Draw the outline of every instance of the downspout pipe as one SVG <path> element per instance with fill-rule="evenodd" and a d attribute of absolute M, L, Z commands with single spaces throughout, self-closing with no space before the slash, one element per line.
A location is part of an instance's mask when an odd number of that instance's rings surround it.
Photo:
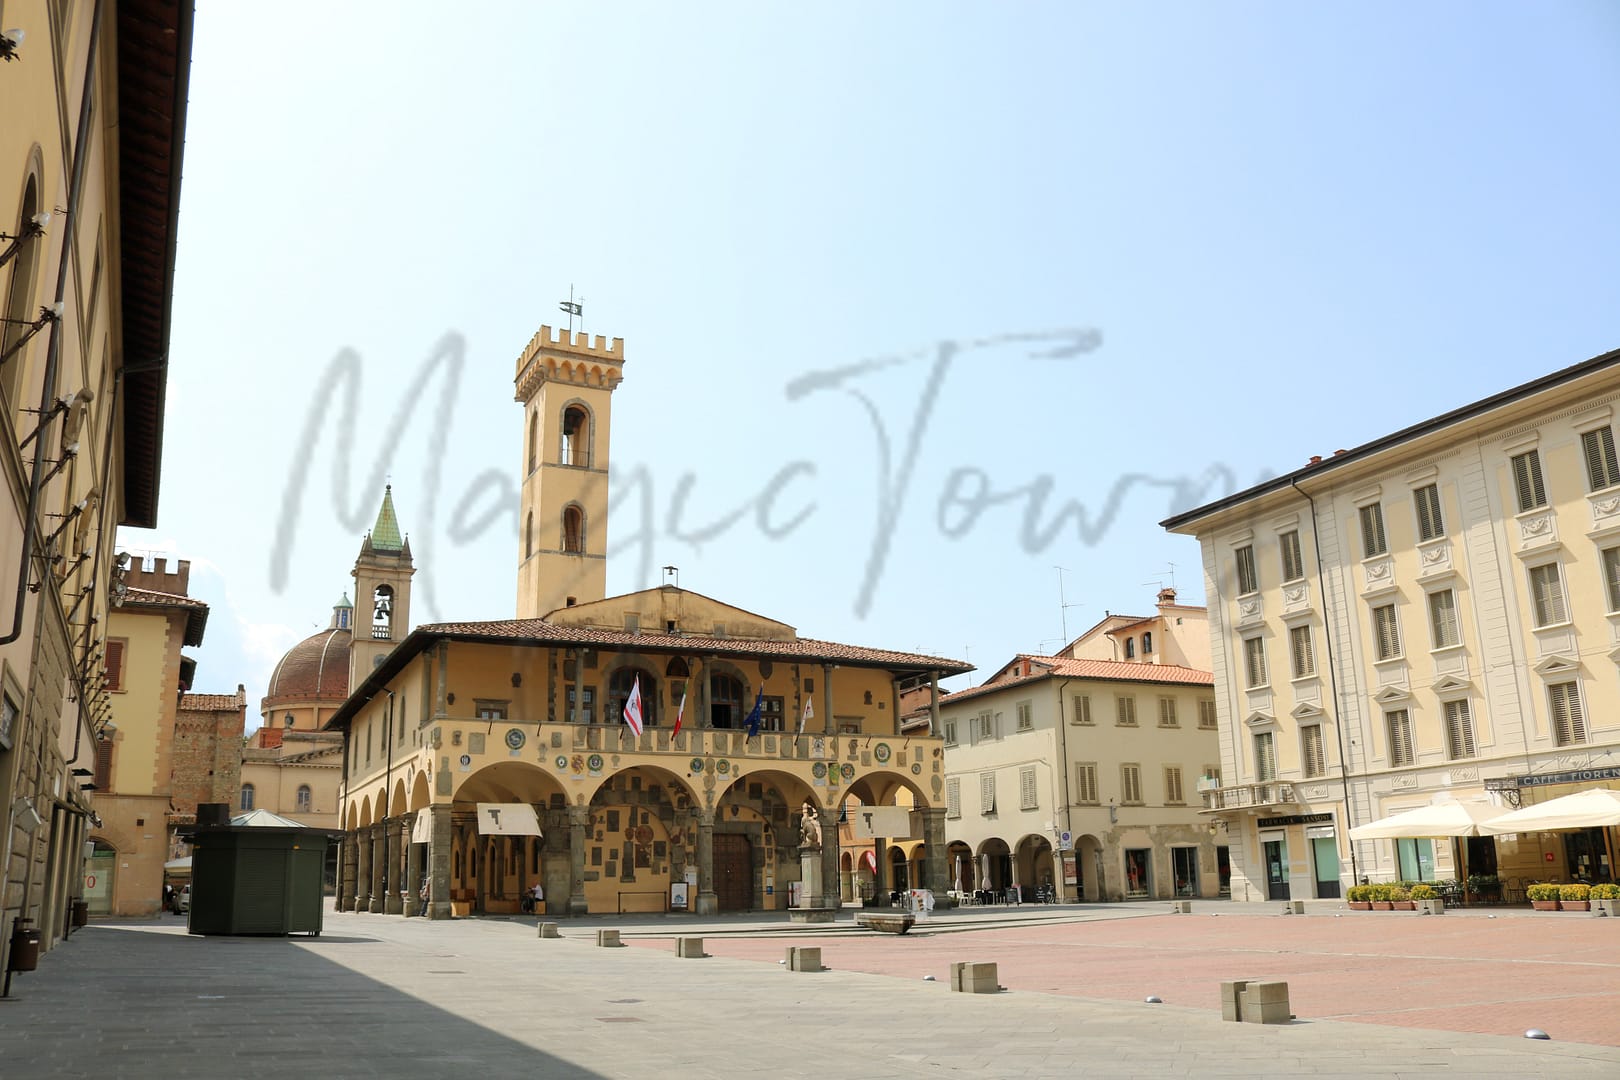
<path fill-rule="evenodd" d="M 1342 792 L 1345 809 L 1345 826 L 1352 867 L 1352 884 L 1359 883 L 1360 877 L 1354 841 L 1349 839 L 1349 831 L 1355 822 L 1348 781 L 1349 762 L 1346 755 L 1342 727 L 1341 699 L 1337 679 L 1337 667 L 1334 654 L 1334 633 L 1326 618 L 1327 609 L 1326 582 L 1319 540 L 1317 508 L 1313 498 L 1299 486 L 1296 479 L 1290 478 L 1290 484 L 1298 494 L 1305 498 L 1310 506 L 1314 553 L 1324 612 L 1324 635 L 1334 709 L 1334 728 L 1339 754 Z"/>
<path fill-rule="evenodd" d="M 39 410 L 40 420 L 23 527 L 17 589 L 11 629 L 0 638 L 0 645 L 10 644 L 21 636 L 24 618 L 38 513 L 44 481 L 47 435 L 57 413 L 54 409 L 56 380 L 62 345 L 62 317 L 59 313 L 52 322 Z M 65 227 L 63 231 L 58 275 L 52 311 L 62 311 L 69 275 L 88 155 L 87 148 L 91 117 L 89 105 L 94 88 L 97 58 L 105 0 L 96 0 L 87 49 L 85 72 L 73 152 L 73 159 Z"/>

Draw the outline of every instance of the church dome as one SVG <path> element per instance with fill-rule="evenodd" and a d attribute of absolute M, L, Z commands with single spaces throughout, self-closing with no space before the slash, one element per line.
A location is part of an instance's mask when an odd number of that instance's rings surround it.
<path fill-rule="evenodd" d="M 267 705 L 295 701 L 343 702 L 348 696 L 350 663 L 352 606 L 346 596 L 334 608 L 332 625 L 300 642 L 287 652 L 278 663 L 270 679 L 265 699 Z"/>

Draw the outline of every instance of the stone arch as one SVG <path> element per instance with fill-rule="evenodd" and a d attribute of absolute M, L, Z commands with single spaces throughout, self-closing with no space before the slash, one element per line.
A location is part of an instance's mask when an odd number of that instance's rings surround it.
<path fill-rule="evenodd" d="M 614 771 L 592 790 L 587 805 L 586 848 L 583 854 L 588 877 L 583 886 L 587 912 L 594 914 L 667 911 L 671 882 L 683 880 L 688 869 L 696 870 L 701 801 L 681 776 L 658 766 L 640 765 Z"/>
<path fill-rule="evenodd" d="M 494 762 L 465 777 L 455 788 L 451 803 L 451 848 L 450 897 L 453 911 L 459 914 L 514 914 L 520 911 L 522 892 L 540 879 L 550 893 L 554 886 L 567 896 L 566 812 L 567 794 L 559 779 L 536 763 L 509 760 Z M 543 836 L 479 833 L 476 803 L 522 803 L 535 807 Z"/>
<path fill-rule="evenodd" d="M 426 809 L 431 803 L 431 797 L 425 770 L 418 771 L 413 782 L 409 806 L 412 811 Z"/>
<path fill-rule="evenodd" d="M 1012 882 L 1011 860 L 1012 856 L 1011 850 L 1006 842 L 998 837 L 990 837 L 980 843 L 976 855 L 979 865 L 979 874 L 982 888 L 987 888 L 999 894 L 1009 887 Z"/>
<path fill-rule="evenodd" d="M 558 464 L 589 469 L 594 463 L 593 451 L 596 441 L 596 419 L 594 410 L 583 398 L 575 397 L 561 403 L 557 411 Z"/>
<path fill-rule="evenodd" d="M 856 776 L 846 788 L 841 803 L 854 795 L 862 804 L 875 806 L 890 805 L 909 805 L 919 810 L 929 809 L 933 806 L 917 779 L 898 771 L 886 769 L 872 769 Z M 897 798 L 900 791 L 909 793 L 909 801 Z"/>
<path fill-rule="evenodd" d="M 566 504 L 562 509 L 559 520 L 560 532 L 558 550 L 565 554 L 586 554 L 587 521 L 584 507 L 576 501 Z"/>
<path fill-rule="evenodd" d="M 969 892 L 975 890 L 978 877 L 977 863 L 970 845 L 960 840 L 951 840 L 947 846 L 947 873 L 951 879 L 953 889 L 964 892 Z"/>
<path fill-rule="evenodd" d="M 1037 890 L 1044 886 L 1056 888 L 1057 872 L 1052 845 L 1049 838 L 1039 833 L 1029 833 L 1021 837 L 1013 850 L 1013 865 L 1016 883 L 1023 891 L 1024 899 L 1033 899 Z"/>
<path fill-rule="evenodd" d="M 1105 846 L 1096 836 L 1088 833 L 1077 837 L 1075 841 L 1076 866 L 1079 879 L 1078 888 L 1080 898 L 1087 902 L 1102 902 L 1108 899 L 1105 859 Z"/>
<path fill-rule="evenodd" d="M 389 806 L 389 817 L 396 817 L 405 812 L 406 805 L 406 794 L 405 777 L 400 777 L 395 782 L 394 790 Z"/>
<path fill-rule="evenodd" d="M 532 474 L 539 466 L 539 430 L 540 412 L 537 408 L 531 410 L 528 435 L 527 460 L 527 472 Z"/>
<path fill-rule="evenodd" d="M 357 805 L 350 799 L 346 808 L 344 816 L 343 827 L 346 831 L 352 832 L 359 827 L 359 813 Z"/>

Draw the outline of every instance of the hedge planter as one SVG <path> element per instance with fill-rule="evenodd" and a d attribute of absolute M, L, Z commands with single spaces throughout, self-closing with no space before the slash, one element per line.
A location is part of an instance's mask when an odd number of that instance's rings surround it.
<path fill-rule="evenodd" d="M 1534 909 L 1538 911 L 1557 911 L 1560 895 L 1560 888 L 1557 884 L 1541 883 L 1529 885 L 1526 891 L 1527 897 L 1531 902 Z"/>
<path fill-rule="evenodd" d="M 1569 911 L 1589 911 L 1591 907 L 1591 902 L 1587 900 L 1577 901 L 1560 900 L 1559 905 L 1560 910 Z"/>
<path fill-rule="evenodd" d="M 1575 911 L 1590 911 L 1590 902 L 1591 886 L 1581 883 L 1560 885 L 1560 906 L 1562 910 Z"/>
<path fill-rule="evenodd" d="M 1389 911 L 1394 909 L 1394 905 L 1392 901 L 1385 900 L 1383 901 L 1373 901 L 1371 905 L 1373 910 L 1378 911 Z"/>
<path fill-rule="evenodd" d="M 1371 911 L 1373 904 L 1369 901 L 1355 901 L 1353 900 L 1348 902 L 1348 906 L 1351 910 L 1362 911 Z"/>
<path fill-rule="evenodd" d="M 1555 900 L 1531 900 L 1533 910 L 1540 911 L 1555 911 L 1559 910 L 1559 901 Z"/>

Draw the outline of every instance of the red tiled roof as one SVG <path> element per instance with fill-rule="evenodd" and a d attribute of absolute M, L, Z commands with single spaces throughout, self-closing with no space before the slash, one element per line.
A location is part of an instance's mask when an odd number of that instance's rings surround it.
<path fill-rule="evenodd" d="M 127 587 L 119 604 L 125 607 L 174 608 L 185 610 L 188 616 L 184 644 L 190 648 L 202 644 L 210 605 L 200 600 L 188 596 L 135 587 Z"/>
<path fill-rule="evenodd" d="M 1176 665 L 1062 658 L 1029 654 L 1028 659 L 1040 667 L 1029 675 L 992 682 L 954 692 L 942 699 L 942 705 L 1049 678 L 1075 678 L 1114 681 L 1213 686 L 1214 678 L 1211 672 Z"/>
<path fill-rule="evenodd" d="M 218 694 L 186 693 L 181 696 L 179 709 L 183 711 L 233 711 L 245 707 L 245 692 L 239 691 L 233 694 Z"/>
<path fill-rule="evenodd" d="M 303 640 L 286 653 L 273 672 L 265 698 L 266 704 L 271 707 L 285 701 L 321 700 L 339 702 L 347 698 L 349 690 L 349 657 L 352 644 L 352 633 L 347 629 L 328 628 Z"/>

